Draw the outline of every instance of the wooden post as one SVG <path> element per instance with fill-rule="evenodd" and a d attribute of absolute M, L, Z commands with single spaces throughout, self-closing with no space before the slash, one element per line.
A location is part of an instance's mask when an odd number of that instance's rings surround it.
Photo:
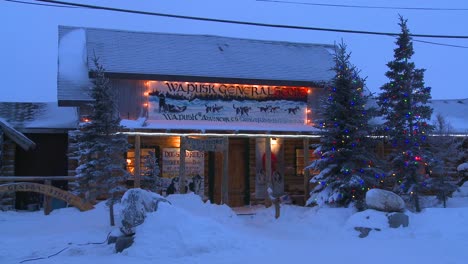
<path fill-rule="evenodd" d="M 43 203 L 44 213 L 45 215 L 49 215 L 52 210 L 51 205 L 51 197 L 49 195 L 45 194 L 44 195 Z M 44 183 L 45 185 L 50 186 L 51 186 L 51 180 L 45 180 Z"/>
<path fill-rule="evenodd" d="M 140 170 L 140 164 L 141 154 L 140 145 L 141 145 L 140 141 L 140 137 L 141 136 L 137 135 L 135 137 L 135 155 L 134 174 L 134 188 L 140 188 L 141 184 L 140 183 L 141 179 Z"/>
<path fill-rule="evenodd" d="M 384 140 L 380 140 L 382 141 L 378 141 L 377 146 L 378 150 L 377 148 L 377 154 L 379 158 L 384 159 L 385 155 L 385 147 Z"/>
<path fill-rule="evenodd" d="M 266 207 L 270 207 L 272 203 L 270 196 L 268 192 L 268 188 L 272 188 L 272 182 L 271 175 L 272 177 L 271 164 L 271 140 L 268 136 L 265 140 L 265 172 L 266 182 L 265 205 Z"/>
<path fill-rule="evenodd" d="M 183 194 L 187 193 L 185 191 L 185 168 L 186 150 L 185 137 L 181 136 L 183 137 L 180 137 L 180 147 L 179 166 L 179 193 Z"/>
<path fill-rule="evenodd" d="M 228 179 L 228 174 L 229 162 L 228 164 L 229 156 L 229 141 L 228 137 L 224 137 L 224 142 L 223 161 L 223 168 L 221 197 L 221 204 L 228 204 L 229 199 L 228 190 L 228 183 L 229 177 Z"/>
<path fill-rule="evenodd" d="M 309 169 L 306 169 L 306 168 L 309 164 L 309 140 L 308 138 L 304 138 L 303 142 L 303 146 L 304 154 L 303 152 L 304 160 L 304 204 L 306 204 L 310 196 L 310 191 L 309 186 L 310 176 Z"/>

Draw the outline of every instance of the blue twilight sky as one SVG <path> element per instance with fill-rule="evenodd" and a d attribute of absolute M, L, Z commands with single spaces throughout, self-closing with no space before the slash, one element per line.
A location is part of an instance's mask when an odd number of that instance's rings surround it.
<path fill-rule="evenodd" d="M 367 86 L 373 92 L 378 93 L 381 85 L 387 81 L 384 74 L 387 69 L 386 63 L 392 59 L 395 39 L 391 37 L 340 33 L 269 28 L 187 20 L 75 8 L 62 8 L 21 4 L 0 0 L 0 67 L 2 79 L 0 101 L 56 101 L 57 65 L 57 25 L 63 25 L 161 32 L 217 35 L 233 37 L 330 44 L 344 40 L 352 54 L 351 60 L 361 71 L 363 77 L 367 77 Z M 350 8 L 278 3 L 249 0 L 160 0 L 120 1 L 102 0 L 86 1 L 68 0 L 82 3 L 173 14 L 256 22 L 305 26 L 388 32 L 399 32 L 398 21 L 398 13 L 406 17 L 411 32 L 419 34 L 454 35 L 468 35 L 468 4 L 466 0 L 439 1 L 431 0 L 414 0 L 410 1 L 398 0 L 329 0 L 289 0 L 299 2 L 378 6 L 408 7 L 463 8 L 467 10 L 450 11 L 446 10 L 409 10 Z M 426 85 L 432 87 L 432 95 L 434 99 L 447 99 L 468 98 L 468 85 L 465 78 L 468 74 L 468 48 L 457 48 L 414 42 L 416 67 L 427 69 L 425 79 Z M 420 39 L 422 40 L 468 47 L 468 39 Z"/>

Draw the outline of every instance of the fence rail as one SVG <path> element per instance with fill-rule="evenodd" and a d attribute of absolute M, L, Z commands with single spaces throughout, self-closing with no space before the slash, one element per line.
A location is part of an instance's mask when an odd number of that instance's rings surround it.
<path fill-rule="evenodd" d="M 68 197 L 67 202 L 78 207 L 81 210 L 88 210 L 94 207 L 87 203 L 82 202 L 80 198 L 76 197 L 73 195 L 52 186 L 52 181 L 64 180 L 71 181 L 77 180 L 74 176 L 0 176 L 0 187 L 8 189 L 8 187 L 14 188 L 17 185 L 21 185 L 21 191 L 32 191 L 42 193 L 44 194 L 43 205 L 44 210 L 44 214 L 47 215 L 51 212 L 52 208 L 51 203 L 51 194 L 57 194 L 53 197 L 59 198 L 63 200 L 63 197 Z M 39 181 L 44 181 L 44 185 L 35 183 L 20 183 L 23 182 L 36 182 Z M 1 182 L 11 182 L 3 184 Z M 21 182 L 19 183 L 10 183 L 12 182 Z M 36 186 L 36 189 L 32 188 Z"/>
<path fill-rule="evenodd" d="M 4 181 L 8 182 L 15 181 L 37 181 L 56 180 L 65 180 L 72 181 L 77 179 L 73 176 L 0 176 L 0 182 Z"/>

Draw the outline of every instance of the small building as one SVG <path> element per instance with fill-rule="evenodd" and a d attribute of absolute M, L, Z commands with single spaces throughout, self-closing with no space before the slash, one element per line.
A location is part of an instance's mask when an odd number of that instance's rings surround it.
<path fill-rule="evenodd" d="M 77 129 L 78 123 L 78 113 L 76 107 L 64 108 L 59 108 L 56 102 L 46 103 L 18 103 L 0 102 L 0 176 L 4 177 L 15 176 L 64 176 L 68 174 L 68 131 Z M 22 210 L 32 206 L 37 206 L 42 203 L 42 197 L 38 194 L 20 192 L 14 193 L 0 193 L 0 210 L 13 208 Z M 51 181 L 53 186 L 66 190 L 68 186 L 66 181 Z M 1 184 L 8 181 L 0 181 Z"/>

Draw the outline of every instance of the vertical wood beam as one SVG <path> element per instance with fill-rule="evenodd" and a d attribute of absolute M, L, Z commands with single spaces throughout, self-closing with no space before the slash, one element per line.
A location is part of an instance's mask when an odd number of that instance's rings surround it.
<path fill-rule="evenodd" d="M 310 191 L 309 187 L 310 175 L 309 169 L 306 169 L 306 168 L 309 164 L 309 140 L 308 138 L 304 138 L 303 141 L 303 148 L 304 154 L 303 152 L 304 160 L 304 203 L 305 205 L 310 196 Z"/>
<path fill-rule="evenodd" d="M 271 200 L 268 192 L 268 188 L 273 188 L 271 176 L 272 176 L 271 165 L 271 139 L 272 138 L 269 137 L 265 138 L 265 171 L 266 183 L 265 204 L 267 207 L 271 206 L 272 201 Z"/>
<path fill-rule="evenodd" d="M 135 155 L 134 174 L 134 188 L 140 188 L 141 184 L 141 174 L 140 170 L 141 154 L 141 146 L 140 137 L 141 136 L 137 135 L 135 137 Z"/>
<path fill-rule="evenodd" d="M 214 197 L 215 187 L 215 164 L 216 160 L 215 156 L 215 152 L 211 151 L 209 152 L 208 153 L 208 196 L 209 200 L 213 203 L 215 201 Z"/>
<path fill-rule="evenodd" d="M 49 215 L 52 210 L 51 205 L 51 197 L 48 195 L 44 194 L 43 203 L 43 207 L 44 213 L 45 215 Z M 44 183 L 45 185 L 50 186 L 51 184 L 51 180 L 45 180 Z"/>
<path fill-rule="evenodd" d="M 244 142 L 243 143 L 243 148 L 245 148 L 245 151 L 244 164 L 246 164 L 244 174 L 244 201 L 244 205 L 250 205 L 250 147 L 249 138 L 246 138 Z"/>
<path fill-rule="evenodd" d="M 229 200 L 228 189 L 229 188 L 228 184 L 229 176 L 228 178 L 229 158 L 229 139 L 228 137 L 224 137 L 224 141 L 223 162 L 223 170 L 222 181 L 221 200 L 221 204 L 228 204 Z"/>
<path fill-rule="evenodd" d="M 185 174 L 186 148 L 185 138 L 186 137 L 182 136 L 180 138 L 180 147 L 179 166 L 179 193 L 184 194 L 186 193 L 185 182 L 186 175 Z"/>

